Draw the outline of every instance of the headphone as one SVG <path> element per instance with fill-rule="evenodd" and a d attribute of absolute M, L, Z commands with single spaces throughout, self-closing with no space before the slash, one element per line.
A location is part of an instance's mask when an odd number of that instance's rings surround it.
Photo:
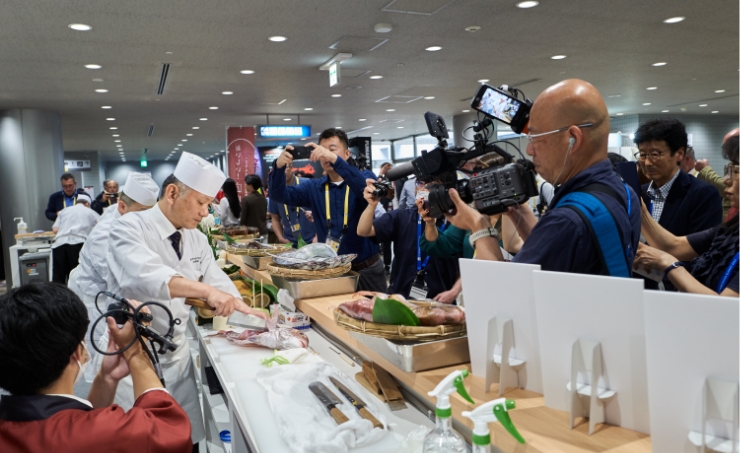
<path fill-rule="evenodd" d="M 576 138 L 574 137 L 570 137 L 569 141 L 569 145 L 570 147 L 574 146 L 576 142 Z"/>

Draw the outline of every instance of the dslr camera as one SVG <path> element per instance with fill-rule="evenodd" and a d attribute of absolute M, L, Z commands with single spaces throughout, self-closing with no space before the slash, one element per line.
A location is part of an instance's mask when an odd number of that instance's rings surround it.
<path fill-rule="evenodd" d="M 392 183 L 389 181 L 384 179 L 380 179 L 374 183 L 375 188 L 372 193 L 373 198 L 378 199 L 383 198 L 387 196 L 390 190 L 392 190 Z"/>
<path fill-rule="evenodd" d="M 408 163 L 396 166 L 387 173 L 388 180 L 393 181 L 414 173 L 419 181 L 427 182 L 440 181 L 442 183 L 429 185 L 429 217 L 436 217 L 446 213 L 453 213 L 455 207 L 449 195 L 449 189 L 456 189 L 464 202 L 473 204 L 474 208 L 485 215 L 492 215 L 506 211 L 508 207 L 523 204 L 531 197 L 538 195 L 535 173 L 514 161 L 513 156 L 495 144 L 489 144 L 487 128 L 492 125 L 492 121 L 487 118 L 473 126 L 475 134 L 474 146 L 469 149 L 461 148 L 450 148 L 446 145 L 449 134 L 443 118 L 431 111 L 424 114 L 429 133 L 439 141 L 437 147 L 430 151 L 422 151 L 421 156 Z M 481 156 L 487 156 L 483 159 L 489 167 L 475 173 L 468 179 L 458 179 L 457 172 L 466 161 Z M 519 107 L 518 118 L 528 117 L 528 111 L 531 104 L 524 100 Z M 522 130 L 526 125 L 519 125 Z"/>

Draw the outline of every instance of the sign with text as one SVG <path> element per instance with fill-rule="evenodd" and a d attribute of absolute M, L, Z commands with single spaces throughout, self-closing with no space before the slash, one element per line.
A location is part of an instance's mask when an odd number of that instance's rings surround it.
<path fill-rule="evenodd" d="M 259 136 L 262 138 L 303 138 L 311 136 L 311 126 L 307 125 L 286 126 L 268 125 L 259 125 L 258 128 Z"/>
<path fill-rule="evenodd" d="M 340 70 L 340 65 L 337 61 L 329 67 L 330 87 L 332 87 L 340 83 L 341 79 Z"/>
<path fill-rule="evenodd" d="M 91 160 L 64 160 L 64 166 L 66 171 L 75 170 L 82 170 L 91 169 Z"/>
<path fill-rule="evenodd" d="M 245 176 L 255 173 L 255 159 L 259 157 L 256 152 L 255 144 L 255 129 L 252 127 L 231 127 L 227 129 L 228 157 L 228 173 L 230 178 L 234 179 L 240 197 L 246 195 L 244 180 Z"/>

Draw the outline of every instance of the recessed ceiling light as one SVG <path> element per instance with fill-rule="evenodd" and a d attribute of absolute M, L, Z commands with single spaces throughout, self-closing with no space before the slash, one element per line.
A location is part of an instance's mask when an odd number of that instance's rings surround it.
<path fill-rule="evenodd" d="M 223 90 L 222 95 L 231 95 L 234 93 L 231 91 L 224 91 Z"/>
<path fill-rule="evenodd" d="M 719 89 L 721 90 L 715 90 L 715 93 L 723 93 L 726 91 L 723 89 Z"/>
<path fill-rule="evenodd" d="M 186 134 L 186 136 L 193 136 L 193 134 Z"/>
<path fill-rule="evenodd" d="M 686 17 L 677 16 L 679 17 L 674 17 L 664 20 L 664 23 L 671 24 L 678 23 L 686 19 L 684 18 Z"/>
<path fill-rule="evenodd" d="M 268 38 L 268 39 L 273 42 L 283 42 L 287 40 L 287 38 L 283 36 L 272 36 Z"/>
<path fill-rule="evenodd" d="M 119 143 L 122 141 L 120 140 L 114 140 L 115 143 Z"/>
<path fill-rule="evenodd" d="M 372 75 L 374 76 L 370 76 L 370 79 L 376 79 L 374 80 L 381 79 L 384 77 L 381 75 Z"/>
<path fill-rule="evenodd" d="M 663 110 L 660 112 L 664 113 L 668 113 L 670 111 L 668 110 Z"/>
<path fill-rule="evenodd" d="M 194 130 L 197 130 L 201 128 L 197 126 L 196 126 L 191 128 Z"/>
<path fill-rule="evenodd" d="M 481 79 L 477 81 L 480 83 L 488 83 L 489 81 L 489 79 Z"/>
<path fill-rule="evenodd" d="M 218 110 L 219 107 L 215 106 L 212 106 L 208 108 L 211 110 Z"/>
<path fill-rule="evenodd" d="M 440 46 L 432 46 L 428 47 L 424 50 L 432 52 L 441 50 L 443 48 Z"/>
<path fill-rule="evenodd" d="M 293 119 L 289 118 L 285 118 L 282 120 L 286 121 L 290 121 Z"/>
<path fill-rule="evenodd" d="M 341 97 L 343 95 L 339 94 L 332 94 L 332 97 L 337 98 Z"/>
<path fill-rule="evenodd" d="M 656 62 L 658 63 L 653 63 L 652 66 L 656 67 L 663 66 L 664 66 L 668 63 L 664 62 Z"/>
<path fill-rule="evenodd" d="M 79 31 L 88 31 L 92 29 L 91 25 L 76 23 L 72 23 L 74 24 L 69 24 L 68 27 L 74 30 Z"/>
<path fill-rule="evenodd" d="M 465 109 L 467 110 L 462 110 L 463 113 L 467 113 L 471 111 L 469 110 Z"/>
<path fill-rule="evenodd" d="M 404 129 L 404 127 L 402 126 L 398 126 L 397 129 Z"/>
<path fill-rule="evenodd" d="M 187 142 L 189 140 L 185 139 L 180 140 L 183 142 Z"/>
<path fill-rule="evenodd" d="M 480 30 L 482 28 L 479 26 L 469 26 L 465 28 L 465 31 L 470 33 L 474 33 Z"/>
<path fill-rule="evenodd" d="M 357 121 L 363 122 L 367 120 L 365 118 L 361 118 Z"/>
<path fill-rule="evenodd" d="M 390 112 L 395 112 L 395 109 L 388 109 L 385 111 Z"/>
<path fill-rule="evenodd" d="M 658 87 L 647 87 L 646 90 L 657 90 Z"/>
<path fill-rule="evenodd" d="M 122 145 L 121 144 L 117 144 L 116 147 L 122 148 Z"/>
<path fill-rule="evenodd" d="M 241 70 L 240 73 L 243 74 L 247 75 L 252 74 L 254 74 L 254 71 L 252 70 Z"/>
<path fill-rule="evenodd" d="M 112 137 L 118 137 L 121 135 L 117 134 L 113 134 Z"/>
<path fill-rule="evenodd" d="M 644 103 L 641 105 L 646 106 L 648 106 L 652 104 L 650 103 Z"/>
<path fill-rule="evenodd" d="M 714 114 L 719 113 L 719 111 L 713 111 L 710 113 Z"/>
<path fill-rule="evenodd" d="M 305 111 L 311 111 L 314 109 L 312 108 L 304 108 Z"/>
<path fill-rule="evenodd" d="M 616 116 L 620 116 L 624 115 L 624 113 L 617 113 Z"/>
<path fill-rule="evenodd" d="M 119 128 L 115 127 L 111 127 L 108 129 L 112 130 L 116 130 Z"/>
<path fill-rule="evenodd" d="M 101 69 L 102 67 L 101 65 L 95 64 L 87 64 L 86 63 L 85 68 L 90 69 Z"/>
<path fill-rule="evenodd" d="M 432 100 L 436 98 L 433 96 L 427 96 L 423 98 L 426 100 Z"/>
<path fill-rule="evenodd" d="M 112 106 L 101 106 L 102 109 L 112 109 Z"/>
<path fill-rule="evenodd" d="M 607 97 L 612 98 L 618 98 L 622 96 L 619 94 L 613 94 L 615 95 L 610 95 Z"/>
<path fill-rule="evenodd" d="M 519 3 L 515 5 L 519 8 L 525 9 L 534 7 L 538 5 L 540 3 L 537 1 L 524 1 Z"/>
<path fill-rule="evenodd" d="M 700 104 L 699 107 L 707 107 L 708 104 Z"/>
<path fill-rule="evenodd" d="M 372 134 L 376 135 L 379 135 L 381 133 L 376 132 Z"/>
<path fill-rule="evenodd" d="M 174 53 L 170 51 L 166 51 L 165 53 L 169 55 L 171 55 Z"/>
<path fill-rule="evenodd" d="M 98 83 L 102 83 L 104 80 L 101 78 L 93 78 L 92 81 Z"/>
<path fill-rule="evenodd" d="M 200 121 L 206 121 L 209 119 L 207 118 L 200 118 Z"/>
<path fill-rule="evenodd" d="M 107 121 L 115 121 L 115 118 L 106 118 Z"/>
<path fill-rule="evenodd" d="M 95 92 L 100 93 L 106 93 L 109 91 L 106 89 L 96 89 Z"/>
<path fill-rule="evenodd" d="M 554 55 L 556 56 L 552 56 L 551 59 L 556 60 L 566 59 L 565 58 L 567 57 L 564 55 Z"/>

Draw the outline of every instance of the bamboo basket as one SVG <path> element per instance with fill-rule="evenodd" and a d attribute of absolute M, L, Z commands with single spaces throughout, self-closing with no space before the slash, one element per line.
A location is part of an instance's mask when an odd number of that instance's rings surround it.
<path fill-rule="evenodd" d="M 378 324 L 352 318 L 348 316 L 338 308 L 334 308 L 334 318 L 337 325 L 346 330 L 351 332 L 355 332 L 391 340 L 416 341 L 422 342 L 435 341 L 463 336 L 466 334 L 466 324 L 452 325 L 428 326 L 405 326 L 382 324 Z"/>
<path fill-rule="evenodd" d="M 286 252 L 293 249 L 291 244 L 267 244 L 273 248 L 269 249 L 249 249 L 237 248 L 227 245 L 226 250 L 229 253 L 236 255 L 241 255 L 253 257 L 262 257 L 274 255 Z"/>
<path fill-rule="evenodd" d="M 281 266 L 274 263 L 267 263 L 267 272 L 272 275 L 276 275 L 287 278 L 307 280 L 315 280 L 339 277 L 351 271 L 352 265 L 351 263 L 333 268 L 318 270 L 311 270 L 295 269 Z"/>

